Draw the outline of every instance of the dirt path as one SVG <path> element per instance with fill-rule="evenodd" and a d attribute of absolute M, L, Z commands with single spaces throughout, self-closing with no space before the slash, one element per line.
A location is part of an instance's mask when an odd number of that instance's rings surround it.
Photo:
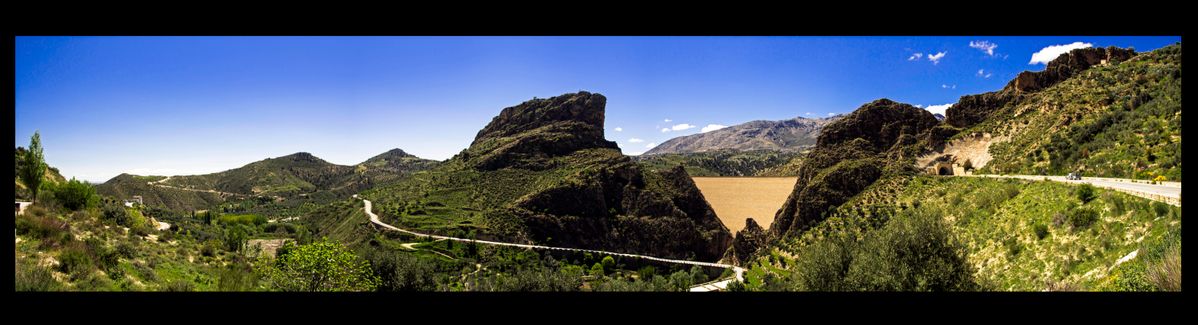
<path fill-rule="evenodd" d="M 741 267 L 727 264 L 670 259 L 642 255 L 585 249 L 547 246 L 469 239 L 427 234 L 417 232 L 400 228 L 381 222 L 378 217 L 372 210 L 372 202 L 355 194 L 353 198 L 362 200 L 364 204 L 364 212 L 370 217 L 370 222 L 385 229 L 431 238 L 499 246 L 507 246 L 534 249 L 563 251 L 586 252 L 623 257 L 643 259 L 667 263 L 693 265 L 731 269 L 735 270 L 735 277 L 726 280 L 698 286 L 690 288 L 691 292 L 714 291 L 725 289 L 733 281 L 744 281 L 743 275 L 746 269 Z"/>
<path fill-rule="evenodd" d="M 172 186 L 160 184 L 172 178 L 174 176 L 167 176 L 166 178 L 157 181 L 147 182 L 147 186 L 148 185 L 179 190 L 198 192 L 203 192 L 217 194 L 221 195 L 238 196 L 249 196 L 244 194 L 218 191 L 214 190 L 206 190 L 186 188 Z"/>

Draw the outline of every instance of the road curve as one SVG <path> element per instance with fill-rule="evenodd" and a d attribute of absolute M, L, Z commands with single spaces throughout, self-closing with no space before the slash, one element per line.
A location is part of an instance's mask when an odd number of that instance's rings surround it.
<path fill-rule="evenodd" d="M 372 202 L 354 194 L 353 198 L 362 200 L 364 204 L 364 212 L 369 216 L 371 223 L 388 230 L 396 231 L 418 236 L 463 242 L 471 242 L 490 245 L 516 247 L 534 249 L 563 251 L 586 252 L 623 257 L 643 259 L 667 263 L 693 265 L 731 269 L 735 271 L 735 278 L 696 286 L 688 290 L 692 292 L 713 291 L 725 289 L 733 281 L 744 281 L 743 275 L 746 270 L 742 267 L 726 264 L 683 260 L 669 259 L 642 255 L 595 250 L 514 243 L 481 240 L 460 238 L 421 233 L 400 228 L 381 222 L 378 217 L 372 210 Z"/>
<path fill-rule="evenodd" d="M 1068 180 L 1063 176 L 1012 175 L 964 175 L 971 177 L 1008 178 L 1013 178 L 1040 181 L 1047 180 L 1065 183 L 1080 184 L 1084 183 L 1099 187 L 1118 191 L 1145 198 L 1158 201 L 1177 206 L 1181 206 L 1181 182 L 1165 182 L 1161 184 L 1150 184 L 1135 180 L 1127 179 L 1084 177 L 1080 180 Z"/>
<path fill-rule="evenodd" d="M 198 192 L 203 192 L 216 194 L 220 195 L 241 196 L 247 196 L 247 195 L 238 193 L 226 192 L 219 191 L 213 190 L 205 190 L 185 188 L 172 186 L 160 184 L 172 178 L 174 176 L 168 176 L 162 180 L 147 182 L 147 186 L 148 185 L 179 190 Z"/>

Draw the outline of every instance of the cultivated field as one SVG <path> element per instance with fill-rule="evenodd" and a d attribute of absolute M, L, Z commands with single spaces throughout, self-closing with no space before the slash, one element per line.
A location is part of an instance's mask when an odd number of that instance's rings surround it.
<path fill-rule="evenodd" d="M 734 233 L 744 228 L 745 224 L 745 219 L 751 217 L 761 226 L 768 229 L 773 220 L 776 213 L 792 190 L 797 179 L 796 177 L 694 177 L 693 179 L 722 222 Z"/>

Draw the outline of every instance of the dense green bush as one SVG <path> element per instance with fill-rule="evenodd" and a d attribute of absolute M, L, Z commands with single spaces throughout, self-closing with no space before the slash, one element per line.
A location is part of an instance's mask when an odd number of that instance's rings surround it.
<path fill-rule="evenodd" d="M 375 274 L 377 274 L 380 280 L 378 288 L 379 291 L 433 291 L 437 289 L 437 284 L 435 276 L 436 272 L 435 266 L 428 261 L 407 253 L 395 252 L 376 252 L 368 256 Z"/>
<path fill-rule="evenodd" d="M 56 186 L 54 190 L 56 199 L 66 208 L 72 210 L 78 210 L 86 208 L 97 207 L 100 203 L 100 199 L 96 192 L 95 188 L 89 184 L 72 178 L 67 183 Z"/>
<path fill-rule="evenodd" d="M 1095 190 L 1093 186 L 1089 184 L 1082 184 L 1076 188 L 1075 193 L 1077 197 L 1083 204 L 1087 203 L 1091 201 L 1096 197 Z"/>
<path fill-rule="evenodd" d="M 1094 209 L 1086 207 L 1079 207 L 1068 211 L 1068 220 L 1069 222 L 1075 230 L 1087 228 L 1099 219 L 1099 213 Z"/>
<path fill-rule="evenodd" d="M 264 279 L 269 289 L 284 291 L 371 291 L 376 288 L 379 280 L 372 272 L 368 261 L 363 260 L 340 244 L 324 239 L 313 243 L 299 246 L 279 257 L 276 263 L 261 263 L 258 268 L 264 273 Z"/>
<path fill-rule="evenodd" d="M 958 242 L 947 225 L 942 221 L 939 213 L 920 208 L 908 210 L 890 220 L 882 229 L 868 233 L 859 243 L 852 238 L 835 236 L 816 241 L 799 252 L 794 276 L 798 290 L 831 291 L 970 291 L 980 289 L 973 278 L 974 269 L 967 261 L 964 247 Z"/>
<path fill-rule="evenodd" d="M 60 253 L 58 257 L 59 263 L 59 271 L 70 275 L 74 278 L 78 278 L 91 272 L 95 266 L 91 254 L 86 245 L 80 242 L 74 242 L 67 245 Z"/>

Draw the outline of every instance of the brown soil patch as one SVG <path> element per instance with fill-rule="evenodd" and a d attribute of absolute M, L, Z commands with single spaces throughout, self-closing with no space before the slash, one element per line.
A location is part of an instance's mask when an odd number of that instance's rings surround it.
<path fill-rule="evenodd" d="M 693 177 L 694 181 L 721 221 L 734 233 L 744 228 L 746 218 L 752 218 L 760 225 L 768 229 L 778 211 L 795 186 L 796 177 Z"/>

